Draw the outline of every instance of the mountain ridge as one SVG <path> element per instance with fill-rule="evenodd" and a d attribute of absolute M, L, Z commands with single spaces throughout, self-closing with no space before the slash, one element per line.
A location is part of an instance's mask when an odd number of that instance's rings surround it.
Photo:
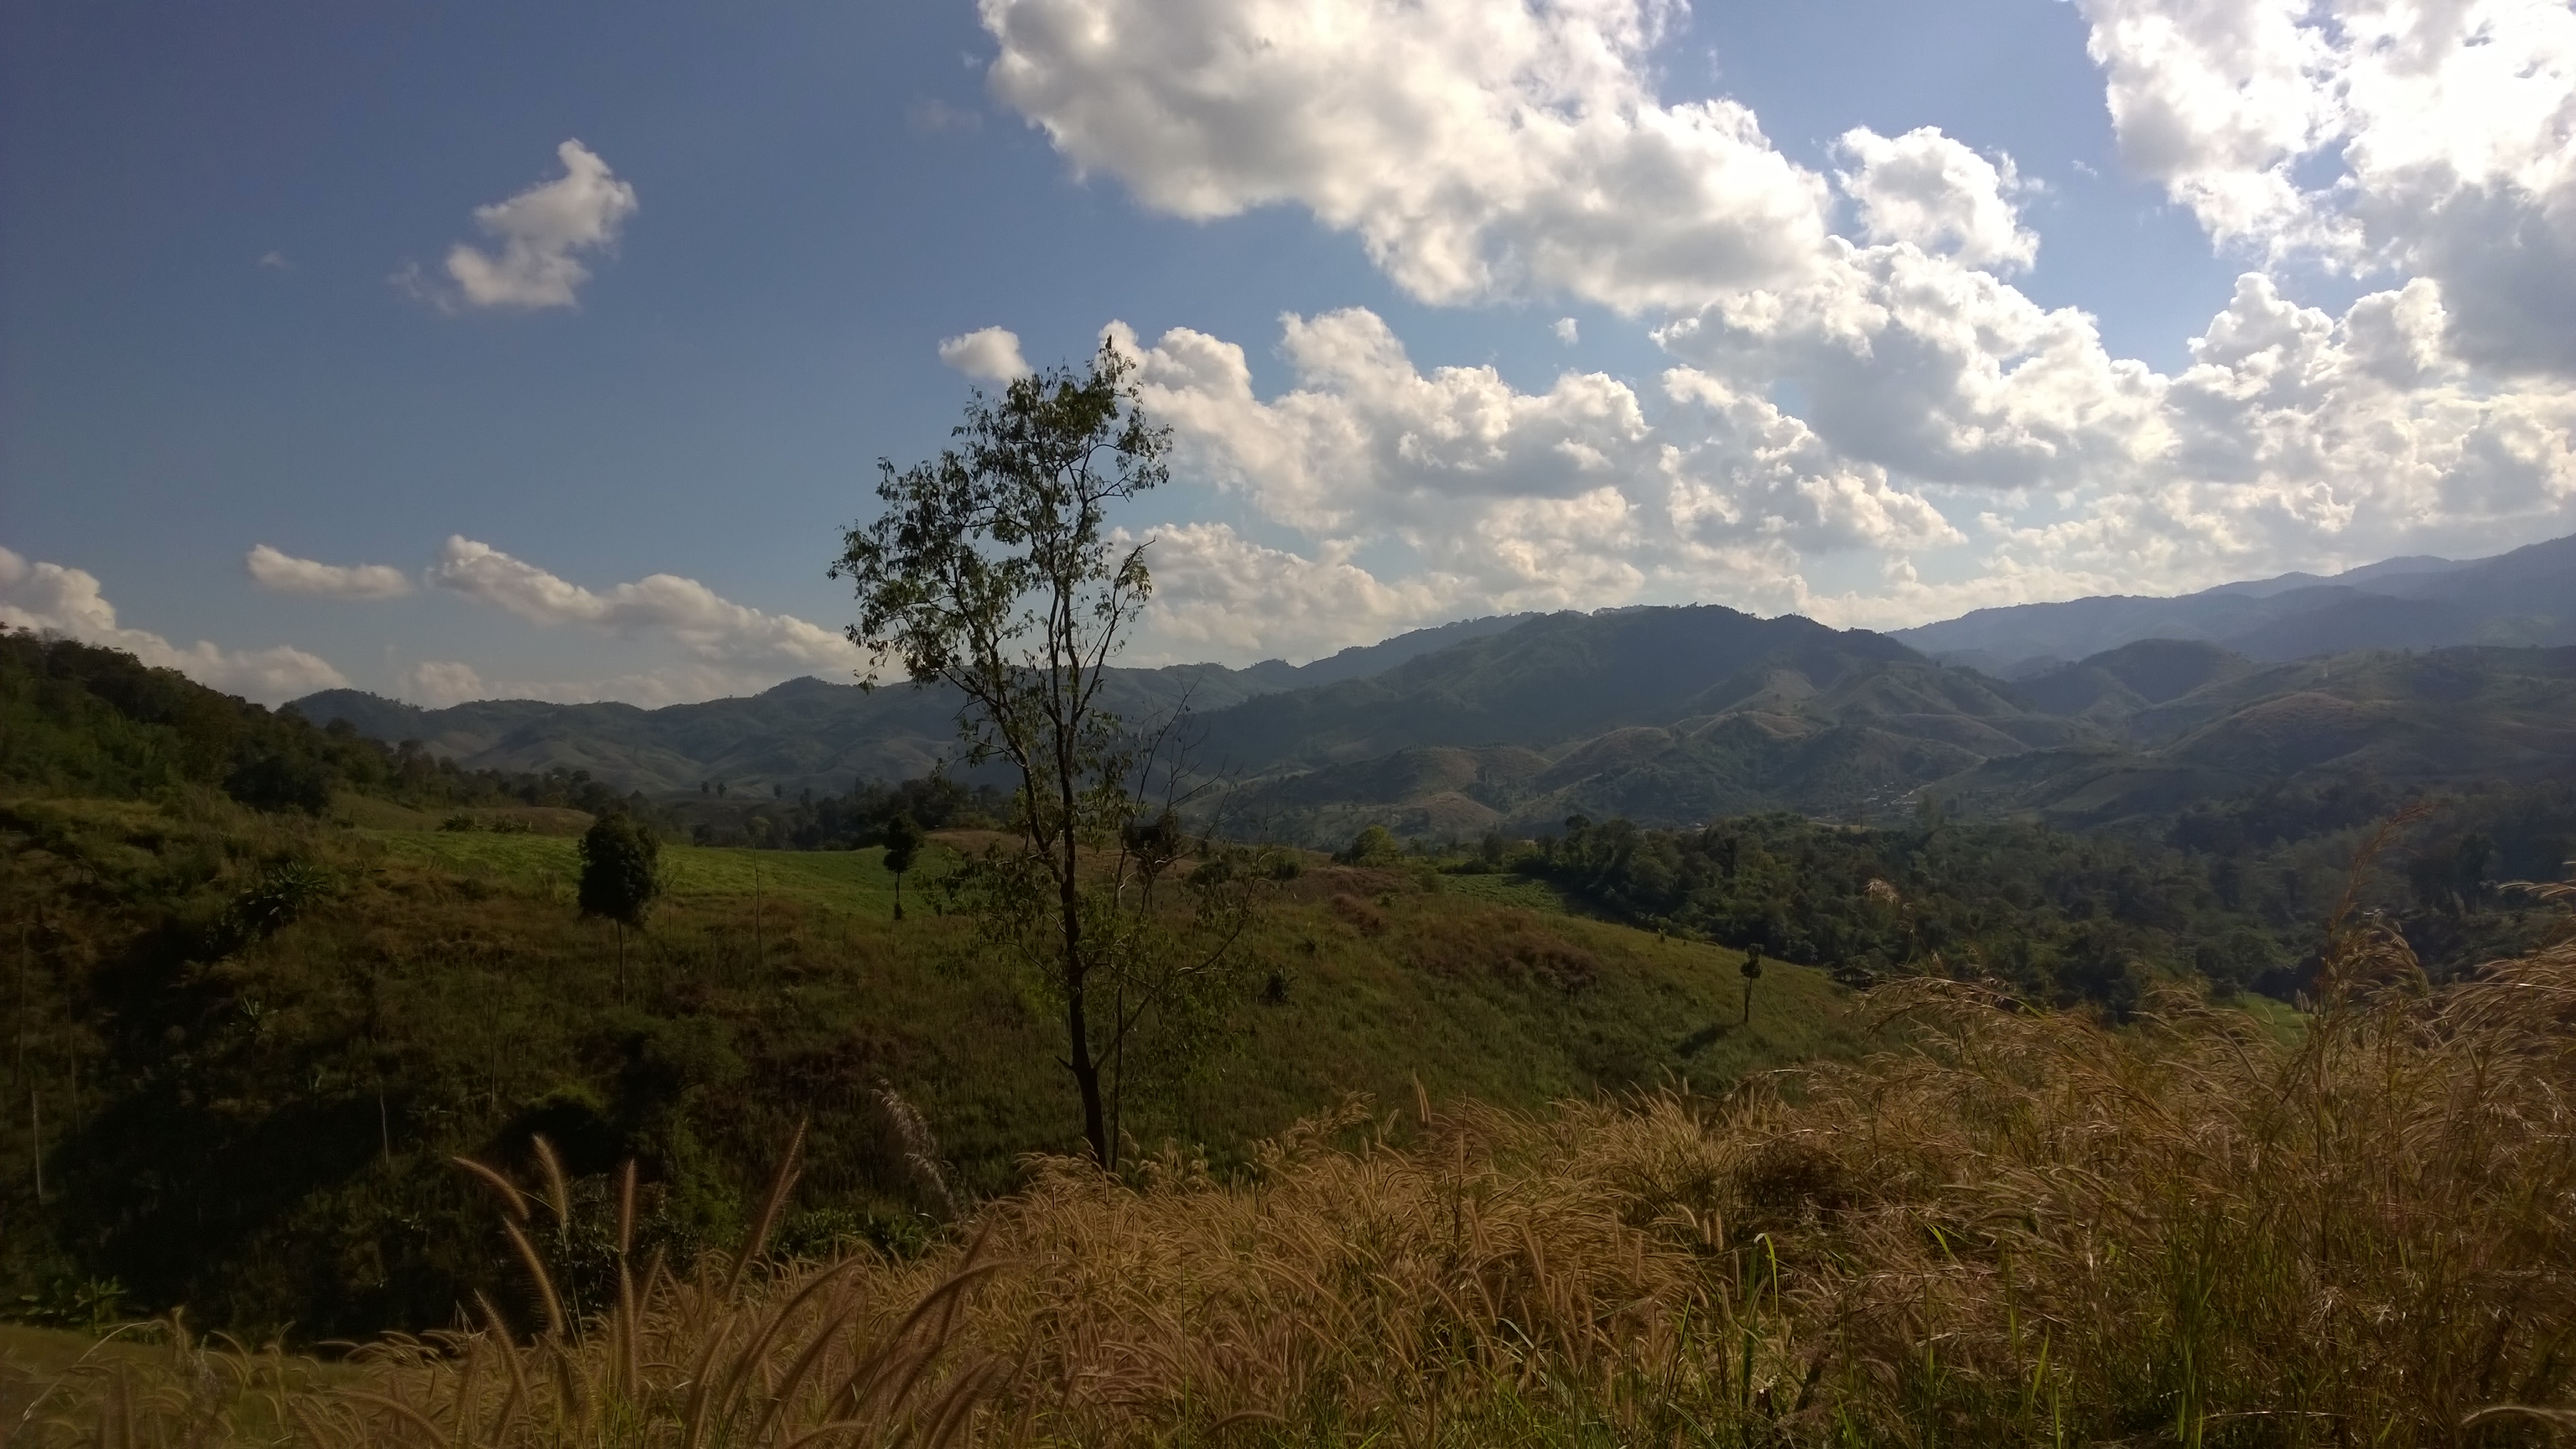
<path fill-rule="evenodd" d="M 2364 565 L 2329 578 L 2293 573 L 2169 597 L 2116 595 L 1979 609 L 1954 619 L 1893 631 L 1890 636 L 1932 655 L 2009 677 L 2042 664 L 2084 658 L 2150 637 L 2214 642 L 2262 663 L 2378 648 L 2440 648 L 2469 645 L 2549 647 L 2576 643 L 2576 536 L 2540 542 L 2491 557 L 2460 562 L 2416 554 Z"/>
<path fill-rule="evenodd" d="M 1905 805 L 1927 791 L 1964 808 L 2100 824 L 2319 770 L 2427 780 L 2576 769 L 2576 734 L 2555 723 L 2576 704 L 2576 538 L 2476 561 L 2395 558 L 2320 582 L 2295 574 L 2170 599 L 2100 598 L 1986 611 L 1892 635 L 1698 605 L 1493 617 L 1408 634 L 1305 665 L 1185 665 L 1112 671 L 1107 705 L 1136 721 L 1189 705 L 1191 756 L 1212 784 L 1202 806 L 1252 834 L 1330 844 L 1371 823 L 1419 836 L 1541 832 L 1574 813 L 1678 825 L 1771 808 L 1841 819 Z M 860 688 L 803 678 L 750 698 L 664 708 L 485 701 L 436 711 L 344 692 L 312 696 L 295 707 L 388 740 L 413 737 L 462 764 L 524 771 L 579 767 L 622 787 L 691 794 L 716 781 L 771 794 L 917 776 L 956 758 L 958 696 L 937 688 Z M 1982 643 L 2117 641 L 2068 661 L 2027 653 L 1989 671 L 1957 652 L 1919 649 L 1962 631 Z M 2360 651 L 2338 647 L 2357 633 L 2377 641 Z"/>

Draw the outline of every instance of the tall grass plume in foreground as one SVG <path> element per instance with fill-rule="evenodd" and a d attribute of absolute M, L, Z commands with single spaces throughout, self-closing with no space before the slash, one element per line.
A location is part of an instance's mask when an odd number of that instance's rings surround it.
<path fill-rule="evenodd" d="M 29 1443 L 526 1445 L 1077 1444 L 2544 1444 L 2576 1415 L 2576 944 L 2556 945 L 2432 992 L 2397 936 L 2347 914 L 2329 941 L 2314 1010 L 2292 1041 L 2242 1013 L 2173 994 L 2120 1027 L 2032 1010 L 1982 987 L 1920 980 L 1880 989 L 1867 1008 L 1910 1024 L 1902 1051 L 1758 1080 L 1719 1100 L 1671 1093 L 1522 1114 L 1417 1101 L 1384 1115 L 1356 1101 L 1269 1144 L 1242 1180 L 1222 1181 L 1172 1152 L 1111 1177 L 1076 1159 L 1039 1163 L 1027 1190 L 989 1204 L 949 1247 L 915 1261 L 762 1262 L 670 1267 L 619 1263 L 623 1289 L 587 1317 L 560 1302 L 517 1330 L 488 1304 L 458 1333 L 373 1345 L 336 1380 L 275 1355 L 186 1351 L 67 1377 L 27 1419 Z M 506 1215 L 517 1234 L 552 1211 L 531 1200 Z"/>

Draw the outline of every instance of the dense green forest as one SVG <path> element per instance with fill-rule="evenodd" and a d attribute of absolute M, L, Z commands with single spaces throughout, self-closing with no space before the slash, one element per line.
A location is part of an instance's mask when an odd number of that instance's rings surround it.
<path fill-rule="evenodd" d="M 1558 885 L 1602 913 L 1826 968 L 1863 985 L 1902 971 L 1996 980 L 2038 1001 L 2129 1009 L 2154 980 L 2196 976 L 2220 996 L 2252 990 L 2290 1001 L 2307 988 L 2327 920 L 2346 905 L 2393 920 L 2437 979 L 2532 948 L 2558 917 L 2515 883 L 2559 881 L 2576 849 L 2576 789 L 2564 784 L 2433 795 L 2344 777 L 2265 790 L 2192 809 L 2150 831 L 2073 833 L 2026 820 L 1948 820 L 1931 804 L 1905 826 L 1823 824 L 1787 812 L 1741 817 L 1683 833 L 1578 818 L 1531 846 L 1489 838 L 1477 866 L 1509 867 Z M 2376 856 L 2367 850 L 2382 821 L 2396 826 Z"/>

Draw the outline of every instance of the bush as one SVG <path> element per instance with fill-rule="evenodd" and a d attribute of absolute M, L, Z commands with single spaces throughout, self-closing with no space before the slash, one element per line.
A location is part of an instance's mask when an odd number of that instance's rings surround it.
<path fill-rule="evenodd" d="M 1376 866 L 1386 866 L 1398 863 L 1403 859 L 1403 850 L 1391 833 L 1383 826 L 1372 825 L 1360 831 L 1344 850 L 1336 854 L 1335 859 L 1344 864 Z"/>
<path fill-rule="evenodd" d="M 318 817 L 329 810 L 334 780 L 330 767 L 318 759 L 297 754 L 275 753 L 257 757 L 234 770 L 225 781 L 226 792 L 245 805 L 269 813 L 299 812 Z"/>

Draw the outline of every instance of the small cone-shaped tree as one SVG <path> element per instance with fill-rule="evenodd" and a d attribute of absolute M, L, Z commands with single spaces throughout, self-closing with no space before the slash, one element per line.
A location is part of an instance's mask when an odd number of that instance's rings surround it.
<path fill-rule="evenodd" d="M 658 870 L 659 841 L 645 825 L 622 812 L 600 816 L 582 838 L 579 849 L 582 867 L 578 896 L 581 915 L 610 918 L 617 926 L 617 986 L 621 1002 L 625 996 L 624 933 L 629 926 L 639 927 L 662 886 Z"/>
<path fill-rule="evenodd" d="M 884 834 L 884 867 L 894 874 L 896 883 L 893 918 L 898 921 L 904 919 L 901 895 L 903 876 L 915 865 L 919 851 L 927 841 L 927 833 L 907 811 L 896 815 L 887 825 Z"/>

